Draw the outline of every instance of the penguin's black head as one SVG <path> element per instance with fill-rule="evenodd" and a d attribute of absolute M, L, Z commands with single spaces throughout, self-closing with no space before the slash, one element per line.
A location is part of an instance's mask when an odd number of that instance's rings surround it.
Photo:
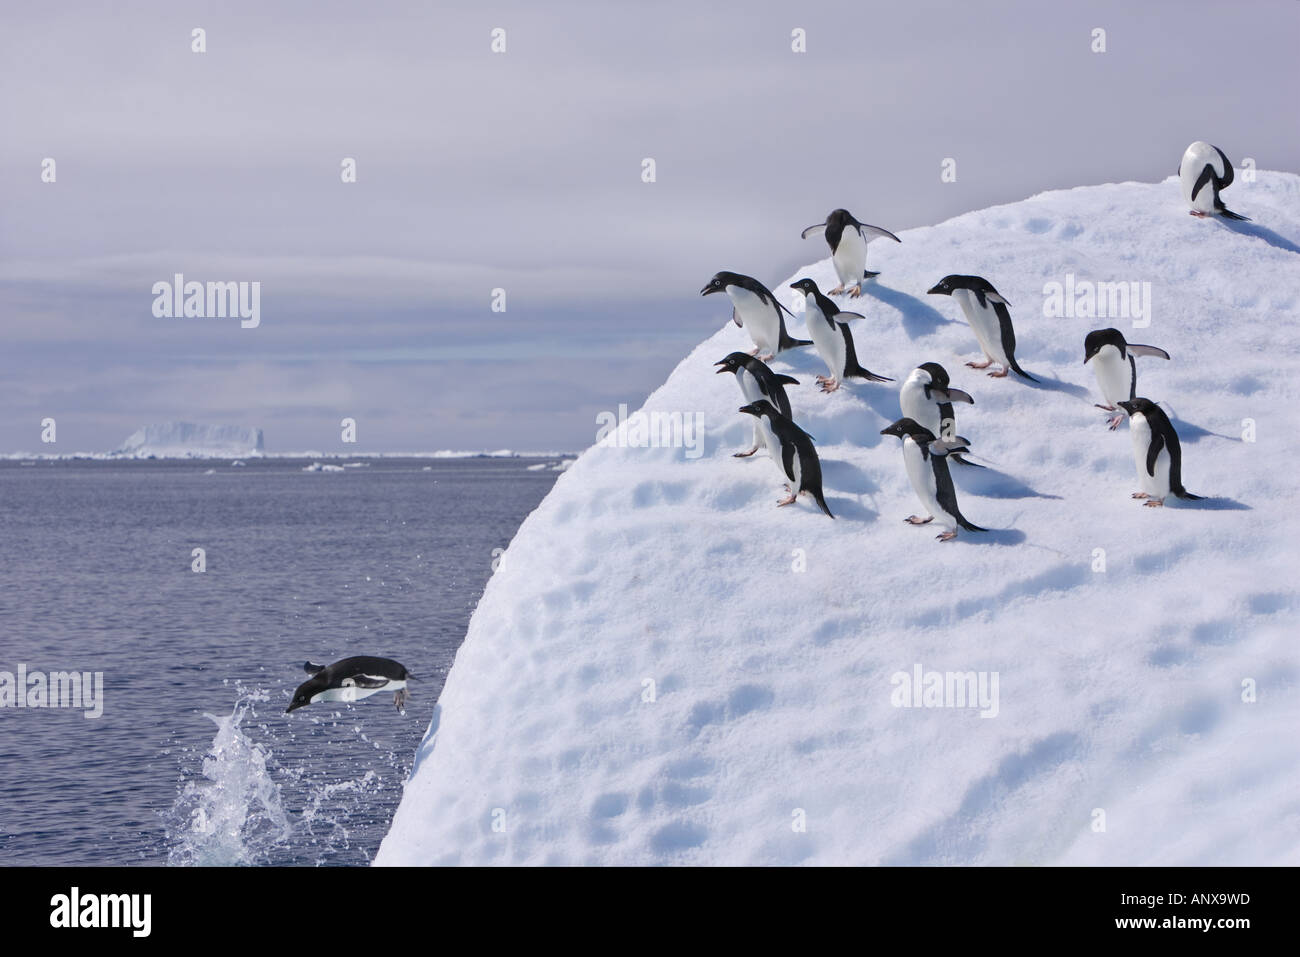
<path fill-rule="evenodd" d="M 905 417 L 896 421 L 881 431 L 881 435 L 892 435 L 901 438 L 910 436 L 920 444 L 926 445 L 935 440 L 934 434 L 911 418 Z"/>
<path fill-rule="evenodd" d="M 321 677 L 313 677 L 299 686 L 295 691 L 292 701 L 285 713 L 289 713 L 297 709 L 310 704 L 312 696 L 326 689 L 327 684 Z"/>
<path fill-rule="evenodd" d="M 1158 408 L 1150 399 L 1143 397 L 1138 397 L 1131 400 L 1118 402 L 1117 405 L 1130 415 L 1138 414 L 1149 415 L 1153 412 L 1159 412 Z"/>
<path fill-rule="evenodd" d="M 739 352 L 734 352 L 725 357 L 714 365 L 719 367 L 716 374 L 728 373 L 727 372 L 735 373 L 745 365 L 745 361 L 749 358 L 745 353 Z"/>
<path fill-rule="evenodd" d="M 795 289 L 800 291 L 807 295 L 815 295 L 819 291 L 815 281 L 810 278 L 802 278 L 790 284 L 789 288 Z"/>
<path fill-rule="evenodd" d="M 1084 364 L 1088 363 L 1100 350 L 1104 345 L 1114 345 L 1123 356 L 1125 352 L 1126 341 L 1122 333 L 1113 327 L 1089 332 L 1085 338 L 1085 355 Z"/>
<path fill-rule="evenodd" d="M 762 399 L 741 407 L 738 411 L 758 417 L 766 415 L 770 416 L 775 409 L 770 402 L 765 399 Z"/>
<path fill-rule="evenodd" d="M 945 277 L 929 290 L 926 294 L 934 294 L 951 295 L 955 289 L 968 289 L 989 292 L 995 291 L 991 284 L 981 277 L 952 274 Z"/>
<path fill-rule="evenodd" d="M 829 213 L 826 220 L 828 228 L 837 224 L 844 225 L 860 225 L 854 217 L 848 210 L 842 208 L 838 208 Z"/>
<path fill-rule="evenodd" d="M 739 274 L 728 271 L 719 271 L 701 291 L 701 295 L 705 296 L 716 293 L 725 292 L 727 285 L 739 285 L 742 278 Z"/>
<path fill-rule="evenodd" d="M 925 371 L 929 374 L 931 381 L 931 385 L 945 390 L 950 385 L 950 379 L 948 374 L 943 366 L 934 362 L 921 363 L 917 368 Z"/>

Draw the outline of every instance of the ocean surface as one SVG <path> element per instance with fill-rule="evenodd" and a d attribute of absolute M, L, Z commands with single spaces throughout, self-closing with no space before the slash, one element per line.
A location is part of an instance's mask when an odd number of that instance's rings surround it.
<path fill-rule="evenodd" d="M 302 459 L 250 459 L 243 468 L 226 461 L 100 461 L 0 462 L 0 670 L 103 672 L 103 716 L 90 720 L 78 709 L 0 709 L 0 865 L 365 865 L 373 858 L 397 805 L 412 759 L 499 550 L 553 485 L 556 458 L 374 460 L 338 471 L 305 471 Z M 307 659 L 322 663 L 358 653 L 396 658 L 416 676 L 403 716 L 383 692 L 353 705 L 317 705 L 284 714 Z M 192 571 L 194 548 L 205 549 L 206 571 Z"/>

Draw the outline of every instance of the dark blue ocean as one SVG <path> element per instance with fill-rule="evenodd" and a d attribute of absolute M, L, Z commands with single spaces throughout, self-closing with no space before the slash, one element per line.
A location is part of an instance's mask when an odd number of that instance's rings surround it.
<path fill-rule="evenodd" d="M 550 459 L 361 459 L 369 465 L 309 473 L 303 460 L 249 459 L 245 468 L 222 461 L 115 461 L 0 462 L 0 670 L 103 672 L 103 716 L 91 721 L 76 709 L 0 709 L 0 863 L 7 865 L 364 865 L 372 859 L 389 825 L 415 752 L 499 548 L 503 549 L 558 476 Z M 416 676 L 404 717 L 383 692 L 354 705 L 316 705 L 284 715 L 306 659 L 324 663 L 358 653 L 396 658 Z M 206 572 L 191 570 L 196 546 L 206 551 Z"/>

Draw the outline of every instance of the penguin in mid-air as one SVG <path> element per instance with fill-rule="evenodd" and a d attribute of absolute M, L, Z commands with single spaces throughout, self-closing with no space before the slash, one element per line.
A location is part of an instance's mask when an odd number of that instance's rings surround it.
<path fill-rule="evenodd" d="M 808 227 L 800 235 L 805 239 L 823 233 L 832 253 L 833 263 L 841 285 L 830 291 L 829 295 L 838 295 L 848 290 L 850 296 L 857 299 L 861 294 L 862 281 L 880 274 L 865 270 L 868 244 L 875 239 L 885 237 L 901 243 L 899 238 L 885 229 L 859 222 L 846 209 L 834 209 L 827 217 L 825 222 Z"/>
<path fill-rule="evenodd" d="M 353 703 L 381 691 L 394 691 L 394 703 L 399 711 L 403 710 L 407 694 L 407 682 L 414 679 L 404 666 L 391 659 L 369 656 L 356 656 L 343 659 L 326 666 L 305 662 L 304 669 L 311 677 L 297 688 L 286 713 L 315 702 L 334 702 Z"/>
<path fill-rule="evenodd" d="M 755 345 L 750 354 L 769 361 L 779 352 L 788 349 L 812 344 L 810 340 L 794 339 L 787 334 L 783 313 L 789 313 L 767 288 L 754 278 L 727 271 L 719 271 L 701 291 L 702 296 L 726 292 L 733 303 L 733 322 L 746 329 Z"/>
<path fill-rule="evenodd" d="M 940 541 L 948 541 L 956 538 L 958 527 L 971 531 L 988 531 L 969 522 L 960 512 L 953 483 L 946 459 L 949 453 L 967 450 L 959 444 L 937 439 L 931 431 L 910 418 L 900 419 L 881 431 L 881 435 L 894 435 L 902 438 L 903 454 L 908 475 L 914 490 L 929 515 L 924 518 L 913 514 L 904 521 L 914 525 L 926 524 L 938 517 L 945 530 L 936 539 Z"/>
<path fill-rule="evenodd" d="M 1221 149 L 1200 140 L 1191 144 L 1184 153 L 1178 171 L 1184 198 L 1191 208 L 1189 214 L 1201 218 L 1217 214 L 1232 220 L 1249 221 L 1248 217 L 1235 213 L 1224 206 L 1219 193 L 1234 181 L 1234 171 L 1231 163 Z"/>
<path fill-rule="evenodd" d="M 965 391 L 951 387 L 948 373 L 940 363 L 926 362 L 914 369 L 903 382 L 899 398 L 902 417 L 912 419 L 938 437 L 963 446 L 969 446 L 969 440 L 956 434 L 955 415 L 952 404 L 958 401 L 974 405 L 974 399 Z M 978 468 L 985 467 L 965 459 L 958 452 L 950 452 L 950 457 L 956 462 Z"/>
<path fill-rule="evenodd" d="M 763 425 L 762 433 L 770 454 L 787 483 L 788 497 L 778 501 L 778 507 L 794 503 L 801 492 L 811 494 L 827 517 L 835 518 L 824 500 L 820 462 L 811 437 L 790 419 L 782 414 L 766 399 L 744 405 L 739 411 L 755 416 Z"/>
<path fill-rule="evenodd" d="M 1154 356 L 1169 360 L 1171 356 L 1162 349 L 1153 346 L 1127 343 L 1122 333 L 1113 328 L 1090 331 L 1085 338 L 1085 365 L 1091 364 L 1106 405 L 1096 404 L 1097 408 L 1116 413 L 1119 401 L 1136 399 L 1136 356 Z M 1109 427 L 1113 432 L 1125 416 L 1120 413 L 1109 418 Z"/>
<path fill-rule="evenodd" d="M 815 348 L 827 366 L 831 376 L 816 376 L 823 392 L 834 392 L 841 386 L 840 379 L 851 377 L 864 378 L 870 381 L 884 382 L 893 380 L 870 372 L 859 364 L 850 327 L 840 317 L 851 319 L 864 317 L 857 313 L 841 312 L 831 299 L 822 294 L 812 279 L 804 278 L 789 285 L 804 294 L 806 303 L 805 320 Z"/>
<path fill-rule="evenodd" d="M 792 418 L 791 406 L 784 385 L 799 385 L 798 381 L 791 376 L 775 373 L 761 360 L 741 352 L 733 352 L 717 363 L 717 374 L 729 372 L 734 373 L 743 395 L 749 404 L 762 399 L 768 400 L 787 418 Z M 748 451 L 733 453 L 733 457 L 746 457 L 754 454 L 763 442 L 760 420 L 755 419 L 753 434 L 753 445 Z"/>
<path fill-rule="evenodd" d="M 928 290 L 928 294 L 948 295 L 957 300 L 987 359 L 984 363 L 966 362 L 970 368 L 983 369 L 996 362 L 1003 367 L 1001 371 L 988 373 L 993 377 L 1006 377 L 1010 369 L 1031 382 L 1039 381 L 1019 367 L 1015 358 L 1016 339 L 1008 308 L 1009 304 L 985 278 L 974 276 L 950 275 Z"/>
<path fill-rule="evenodd" d="M 1147 398 L 1139 397 L 1117 403 L 1128 413 L 1135 461 L 1141 490 L 1132 494 L 1134 499 L 1145 499 L 1144 506 L 1161 507 L 1170 492 L 1181 499 L 1198 500 L 1203 497 L 1188 492 L 1182 484 L 1180 443 L 1172 424 L 1163 410 Z"/>

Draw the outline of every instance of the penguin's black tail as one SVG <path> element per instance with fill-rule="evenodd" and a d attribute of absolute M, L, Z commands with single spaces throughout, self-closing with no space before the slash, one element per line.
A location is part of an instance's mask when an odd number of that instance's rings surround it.
<path fill-rule="evenodd" d="M 966 530 L 974 532 L 984 532 L 989 530 L 975 525 L 967 520 L 959 514 L 956 517 L 960 527 Z"/>
<path fill-rule="evenodd" d="M 1203 500 L 1204 496 L 1197 495 L 1189 492 L 1183 487 L 1171 489 L 1178 498 L 1188 500 Z"/>
<path fill-rule="evenodd" d="M 827 516 L 833 519 L 836 517 L 831 512 L 824 498 L 823 492 L 818 488 L 809 490 L 814 497 L 818 505 Z"/>
<path fill-rule="evenodd" d="M 1040 381 L 1038 380 L 1021 368 L 1014 358 L 1010 358 L 1009 364 L 1011 369 L 1019 375 L 1029 381 L 1037 383 Z"/>
<path fill-rule="evenodd" d="M 877 382 L 891 382 L 896 380 L 890 378 L 877 375 L 864 368 L 858 364 L 852 364 L 847 367 L 845 371 L 845 377 L 855 377 Z"/>
<path fill-rule="evenodd" d="M 1220 210 L 1220 215 L 1232 220 L 1241 221 L 1251 221 L 1248 217 L 1241 215 L 1229 210 L 1226 207 Z"/>
<path fill-rule="evenodd" d="M 783 333 L 779 343 L 778 351 L 782 351 L 793 348 L 813 345 L 812 340 L 796 339 L 788 335 Z"/>
<path fill-rule="evenodd" d="M 865 279 L 869 279 L 877 277 L 880 273 L 879 271 L 875 271 L 865 270 L 863 277 Z"/>

